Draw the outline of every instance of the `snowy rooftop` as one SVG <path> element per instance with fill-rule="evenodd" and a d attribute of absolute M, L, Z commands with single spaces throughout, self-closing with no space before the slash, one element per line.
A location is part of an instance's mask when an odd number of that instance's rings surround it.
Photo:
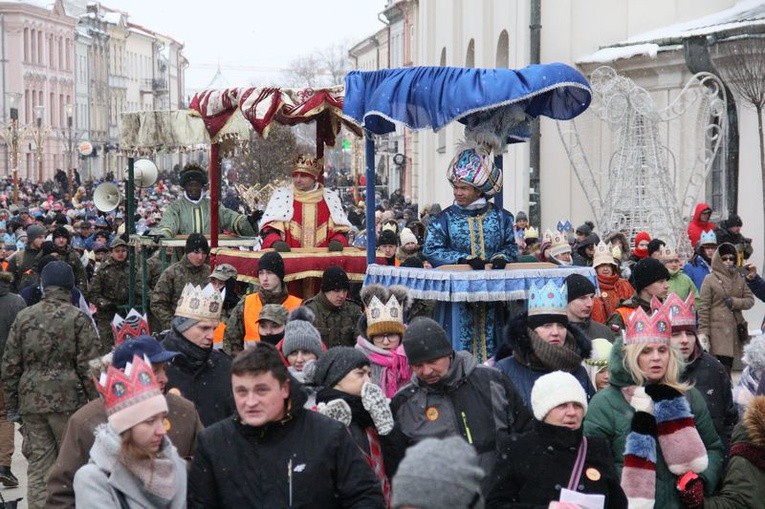
<path fill-rule="evenodd" d="M 592 54 L 577 59 L 577 63 L 606 62 L 638 56 L 647 56 L 654 59 L 658 52 L 670 46 L 674 49 L 678 43 L 687 38 L 756 27 L 765 28 L 765 0 L 742 0 L 733 7 L 700 18 L 671 25 L 637 35 L 629 38 L 624 41 L 605 47 Z"/>

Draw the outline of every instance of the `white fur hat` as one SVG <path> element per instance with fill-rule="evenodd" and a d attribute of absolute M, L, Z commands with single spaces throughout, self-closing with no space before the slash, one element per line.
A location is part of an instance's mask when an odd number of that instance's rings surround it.
<path fill-rule="evenodd" d="M 403 228 L 399 234 L 400 242 L 402 246 L 408 244 L 406 243 L 411 243 L 418 244 L 417 238 L 414 234 L 411 229 L 407 228 Z"/>
<path fill-rule="evenodd" d="M 561 371 L 554 371 L 539 378 L 534 384 L 531 393 L 531 404 L 534 416 L 538 421 L 543 421 L 550 410 L 559 405 L 570 402 L 579 403 L 583 408 L 586 414 L 587 408 L 587 396 L 582 386 L 576 378 L 569 373 Z"/>

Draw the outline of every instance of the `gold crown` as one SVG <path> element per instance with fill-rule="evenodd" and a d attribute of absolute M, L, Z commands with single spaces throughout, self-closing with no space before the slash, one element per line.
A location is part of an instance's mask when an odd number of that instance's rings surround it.
<path fill-rule="evenodd" d="M 383 303 L 377 296 L 373 296 L 369 302 L 366 310 L 367 326 L 367 334 L 370 339 L 375 335 L 387 333 L 394 333 L 403 334 L 405 329 L 403 323 L 403 309 L 397 298 L 392 294 L 387 302 Z"/>
<path fill-rule="evenodd" d="M 535 228 L 533 226 L 529 226 L 525 231 L 524 238 L 527 239 L 538 239 L 539 237 L 539 231 Z"/>
<path fill-rule="evenodd" d="M 595 248 L 593 259 L 593 268 L 603 264 L 608 264 L 618 266 L 615 260 L 612 252 L 605 243 L 601 240 Z"/>
<path fill-rule="evenodd" d="M 184 317 L 202 321 L 219 321 L 222 309 L 223 298 L 222 294 L 209 284 L 203 288 L 187 283 L 178 302 L 175 312 L 175 316 Z"/>
<path fill-rule="evenodd" d="M 322 175 L 324 170 L 323 165 L 323 160 L 311 157 L 306 154 L 300 154 L 293 160 L 293 172 L 300 172 L 309 174 L 318 179 Z"/>

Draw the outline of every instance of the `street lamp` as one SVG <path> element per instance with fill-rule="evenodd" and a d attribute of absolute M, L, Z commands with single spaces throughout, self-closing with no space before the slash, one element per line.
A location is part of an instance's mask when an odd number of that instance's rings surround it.
<path fill-rule="evenodd" d="M 34 107 L 35 113 L 35 125 L 30 129 L 30 133 L 35 143 L 35 149 L 38 167 L 38 182 L 43 183 L 43 161 L 42 157 L 43 153 L 43 143 L 50 130 L 49 126 L 43 126 L 42 122 L 45 110 L 45 106 L 41 104 Z"/>
<path fill-rule="evenodd" d="M 11 171 L 13 178 L 13 199 L 14 203 L 18 203 L 19 186 L 18 169 L 18 156 L 19 152 L 18 148 L 19 140 L 22 135 L 18 120 L 18 105 L 22 97 L 22 93 L 6 92 L 5 102 L 9 112 L 9 120 L 4 124 L 0 130 L 0 135 L 7 145 L 10 153 Z"/>
<path fill-rule="evenodd" d="M 74 136 L 73 125 L 73 117 L 75 105 L 71 103 L 67 103 L 65 106 L 65 110 L 67 118 L 67 128 L 65 133 L 66 141 L 66 149 L 68 169 L 67 172 L 69 183 L 69 190 L 73 195 L 73 184 L 74 170 L 73 157 L 74 153 L 73 140 Z"/>

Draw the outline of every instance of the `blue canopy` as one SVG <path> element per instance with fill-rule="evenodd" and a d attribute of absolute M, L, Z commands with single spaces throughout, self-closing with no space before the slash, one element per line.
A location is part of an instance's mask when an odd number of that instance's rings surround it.
<path fill-rule="evenodd" d="M 530 118 L 542 115 L 559 120 L 567 120 L 575 117 L 589 106 L 591 99 L 591 90 L 587 80 L 578 70 L 561 63 L 530 65 L 520 70 L 506 69 L 485 69 L 442 67 L 416 67 L 389 69 L 374 71 L 352 71 L 347 75 L 343 113 L 344 117 L 375 134 L 385 134 L 394 131 L 397 123 L 414 130 L 431 129 L 438 131 L 450 122 L 456 120 L 469 125 L 485 122 L 488 115 L 502 107 L 520 108 Z M 523 133 L 507 133 L 509 142 L 528 137 Z"/>

